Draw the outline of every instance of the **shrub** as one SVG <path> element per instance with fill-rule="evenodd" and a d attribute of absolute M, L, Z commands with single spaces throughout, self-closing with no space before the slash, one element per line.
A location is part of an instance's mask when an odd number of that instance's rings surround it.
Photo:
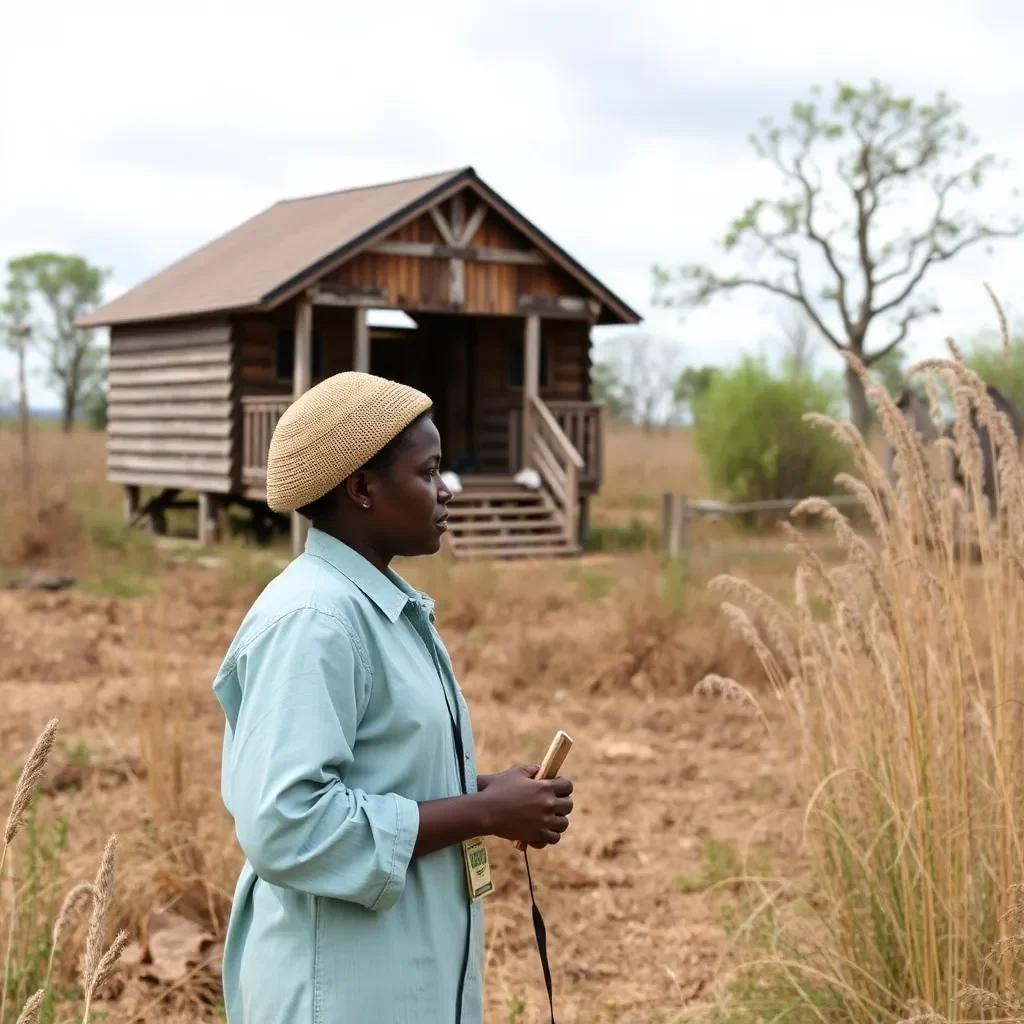
<path fill-rule="evenodd" d="M 1024 912 L 1024 844 L 1020 843 L 1024 789 L 1020 736 L 1024 720 L 1024 586 L 1024 474 L 1011 433 L 1000 422 L 977 377 L 959 360 L 927 363 L 958 392 L 957 423 L 963 428 L 975 407 L 1000 448 L 1000 497 L 994 521 L 981 494 L 980 460 L 966 457 L 971 443 L 966 429 L 954 432 L 958 454 L 969 468 L 966 494 L 951 488 L 945 461 L 929 459 L 926 445 L 907 427 L 882 387 L 861 372 L 882 425 L 897 452 L 909 485 L 895 493 L 859 435 L 848 423 L 824 423 L 851 446 L 861 483 L 851 482 L 875 529 L 871 542 L 854 532 L 845 516 L 824 499 L 810 498 L 801 513 L 817 514 L 833 527 L 847 561 L 829 570 L 797 531 L 791 530 L 801 560 L 794 579 L 792 611 L 741 579 L 720 576 L 712 585 L 728 599 L 722 608 L 737 631 L 759 655 L 790 726 L 801 739 L 801 761 L 793 779 L 804 807 L 800 825 L 809 860 L 805 877 L 789 879 L 777 892 L 753 891 L 757 908 L 744 923 L 745 951 L 737 982 L 725 996 L 721 1020 L 892 1024 L 908 1020 L 945 1024 L 1024 1018 Z M 745 701 L 766 722 L 754 695 L 735 681 L 710 675 L 696 689 Z M 795 895 L 811 893 L 811 914 L 797 914 Z M 814 598 L 828 605 L 829 615 L 815 614 Z"/>
<path fill-rule="evenodd" d="M 966 363 L 988 384 L 999 388 L 1024 415 L 1024 338 L 1017 336 L 1006 350 L 997 334 L 981 334 L 965 353 Z"/>
<path fill-rule="evenodd" d="M 706 474 L 713 487 L 728 500 L 736 502 L 805 497 L 811 494 L 833 494 L 835 475 L 847 468 L 848 458 L 845 448 L 829 435 L 802 420 L 806 412 L 835 413 L 841 397 L 831 383 L 798 371 L 774 374 L 762 361 L 747 357 L 736 369 L 718 374 L 708 389 L 695 400 L 695 440 L 703 460 Z"/>

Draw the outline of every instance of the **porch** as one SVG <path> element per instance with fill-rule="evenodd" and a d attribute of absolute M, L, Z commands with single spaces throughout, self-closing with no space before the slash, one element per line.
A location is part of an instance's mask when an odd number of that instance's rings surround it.
<path fill-rule="evenodd" d="M 588 499 L 600 489 L 603 463 L 603 405 L 587 401 L 559 401 L 547 403 L 535 396 L 528 404 L 528 415 L 518 408 L 508 410 L 506 464 L 503 472 L 460 472 L 461 489 L 450 502 L 448 544 L 455 557 L 520 557 L 578 553 Z M 275 425 L 292 399 L 254 395 L 242 397 L 242 494 L 246 500 L 265 501 L 267 451 Z M 541 485 L 533 489 L 514 479 L 522 468 L 536 469 Z M 452 469 L 452 459 L 444 457 L 443 468 Z M 523 423 L 529 424 L 529 434 L 524 440 Z"/>
<path fill-rule="evenodd" d="M 544 404 L 557 427 L 583 461 L 577 476 L 580 497 L 590 496 L 600 491 L 603 471 L 603 404 L 589 401 L 549 401 Z M 250 395 L 241 397 L 242 417 L 242 455 L 241 472 L 243 496 L 248 499 L 265 500 L 267 452 L 275 426 L 292 399 L 275 396 Z M 529 464 L 522 459 L 522 410 L 512 407 L 507 414 L 507 456 L 503 474 L 511 477 Z M 486 482 L 503 473 L 477 473 L 471 472 L 461 474 L 463 485 L 471 487 L 474 476 L 479 476 Z M 541 449 L 541 459 L 548 464 L 557 460 L 554 453 Z M 446 451 L 444 469 L 452 469 L 452 460 Z M 541 438 L 541 447 L 547 443 Z"/>

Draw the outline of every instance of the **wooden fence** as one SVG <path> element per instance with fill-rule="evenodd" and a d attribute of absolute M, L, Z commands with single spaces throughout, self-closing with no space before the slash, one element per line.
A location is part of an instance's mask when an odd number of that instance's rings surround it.
<path fill-rule="evenodd" d="M 689 524 L 696 516 L 725 516 L 774 511 L 789 511 L 806 499 L 777 499 L 738 503 L 730 503 L 706 499 L 690 499 L 684 493 L 663 493 L 662 501 L 661 538 L 663 551 L 671 557 L 678 557 L 689 547 Z M 838 507 L 858 504 L 858 499 L 853 494 L 826 496 L 826 500 Z"/>

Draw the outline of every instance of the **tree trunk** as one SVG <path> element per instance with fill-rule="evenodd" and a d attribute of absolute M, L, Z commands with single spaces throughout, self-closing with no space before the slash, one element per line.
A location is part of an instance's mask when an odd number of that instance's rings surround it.
<path fill-rule="evenodd" d="M 845 374 L 851 421 L 861 434 L 866 438 L 868 433 L 871 421 L 871 412 L 864 386 L 861 380 L 851 368 L 847 368 Z"/>
<path fill-rule="evenodd" d="M 27 390 L 26 361 L 26 342 L 22 338 L 17 350 L 18 362 L 18 380 L 19 390 L 18 413 L 22 455 L 22 480 L 25 500 L 30 513 L 33 514 L 32 476 L 30 446 L 30 426 Z"/>
<path fill-rule="evenodd" d="M 62 411 L 62 420 L 61 424 L 63 432 L 69 433 L 73 430 L 76 408 L 76 397 L 75 392 L 69 389 L 65 389 L 64 399 Z"/>

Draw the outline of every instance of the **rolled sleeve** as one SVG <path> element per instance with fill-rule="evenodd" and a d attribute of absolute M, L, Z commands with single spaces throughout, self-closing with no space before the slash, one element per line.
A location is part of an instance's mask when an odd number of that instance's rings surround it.
<path fill-rule="evenodd" d="M 370 793 L 347 784 L 357 726 L 368 696 L 369 676 L 351 633 L 341 620 L 315 609 L 302 609 L 280 617 L 239 655 L 237 668 L 243 696 L 226 765 L 230 807 L 240 845 L 257 875 L 274 885 L 351 902 L 379 911 L 394 905 L 402 893 L 420 825 L 417 803 L 395 793 Z"/>

